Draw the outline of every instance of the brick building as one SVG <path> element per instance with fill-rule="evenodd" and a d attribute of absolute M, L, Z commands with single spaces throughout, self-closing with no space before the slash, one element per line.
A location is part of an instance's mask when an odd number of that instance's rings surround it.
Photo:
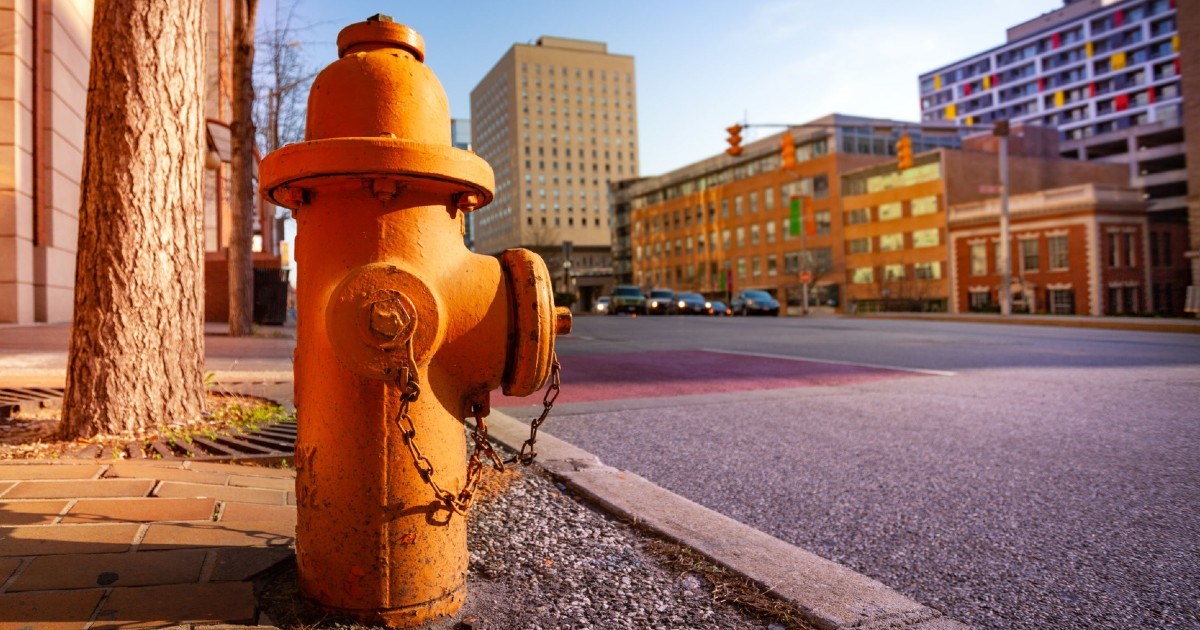
<path fill-rule="evenodd" d="M 1014 312 L 1101 315 L 1144 313 L 1149 307 L 1148 292 L 1162 291 L 1162 284 L 1155 285 L 1152 272 L 1173 257 L 1152 243 L 1145 201 L 1139 191 L 1123 186 L 1084 184 L 1013 196 L 1010 200 L 1011 270 Z M 989 199 L 950 206 L 949 213 L 949 251 L 954 312 L 997 311 L 1002 278 L 999 272 L 999 199 Z M 1180 224 L 1174 237 L 1181 243 L 1186 229 Z M 1159 296 L 1157 303 L 1180 298 Z"/>

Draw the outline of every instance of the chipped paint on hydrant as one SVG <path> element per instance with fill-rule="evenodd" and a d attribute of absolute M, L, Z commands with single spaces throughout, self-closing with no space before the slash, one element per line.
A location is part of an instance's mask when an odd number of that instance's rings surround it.
<path fill-rule="evenodd" d="M 449 108 L 443 88 L 424 62 L 424 42 L 417 32 L 382 15 L 344 28 L 338 37 L 339 58 L 316 77 L 309 98 L 305 141 L 284 147 L 263 158 L 260 168 L 262 195 L 293 211 L 297 220 L 298 324 L 294 371 L 298 414 L 297 465 L 297 556 L 301 593 L 322 608 L 372 623 L 411 627 L 456 612 L 464 601 L 467 564 L 466 521 L 435 490 L 460 491 L 467 479 L 464 417 L 487 413 L 489 392 L 501 386 L 507 395 L 527 396 L 545 385 L 553 363 L 555 335 L 570 331 L 570 314 L 554 308 L 549 276 L 542 258 L 524 249 L 507 250 L 499 258 L 471 253 L 462 240 L 464 214 L 491 202 L 495 180 L 490 166 L 475 154 L 451 147 Z"/>

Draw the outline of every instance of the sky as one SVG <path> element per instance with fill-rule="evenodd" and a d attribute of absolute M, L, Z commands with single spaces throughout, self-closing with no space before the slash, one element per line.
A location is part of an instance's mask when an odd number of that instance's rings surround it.
<path fill-rule="evenodd" d="M 635 60 L 641 175 L 659 175 L 725 150 L 725 128 L 735 123 L 801 123 L 833 112 L 914 121 L 919 119 L 917 75 L 1004 43 L 1006 28 L 1062 6 L 1062 0 L 742 0 L 735 2 L 708 0 L 610 0 L 596 1 L 540 0 L 415 2 L 348 0 L 295 0 L 295 23 L 308 25 L 295 37 L 314 71 L 336 60 L 336 34 L 342 27 L 381 12 L 419 31 L 426 43 L 426 60 L 446 89 L 453 118 L 469 118 L 469 92 L 515 42 L 533 43 L 541 34 L 607 42 L 609 52 L 632 55 Z M 276 0 L 262 0 L 258 26 L 273 22 Z"/>

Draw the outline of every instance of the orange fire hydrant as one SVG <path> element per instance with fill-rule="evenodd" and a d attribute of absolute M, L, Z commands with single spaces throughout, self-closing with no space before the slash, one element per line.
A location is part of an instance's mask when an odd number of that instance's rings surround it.
<path fill-rule="evenodd" d="M 506 394 L 522 396 L 538 391 L 550 375 L 556 334 L 570 331 L 570 313 L 554 309 L 549 275 L 541 257 L 522 249 L 507 250 L 499 259 L 471 253 L 463 244 L 464 215 L 492 200 L 495 177 L 487 163 L 470 152 L 451 148 L 449 108 L 444 90 L 424 61 L 424 43 L 417 32 L 382 15 L 344 28 L 338 37 L 339 58 L 316 77 L 309 98 L 305 141 L 281 148 L 264 158 L 259 169 L 262 192 L 269 200 L 292 209 L 297 219 L 298 324 L 294 371 L 299 430 L 296 447 L 298 523 L 297 555 L 301 594 L 323 608 L 368 622 L 404 627 L 456 612 L 464 599 L 468 556 L 464 512 L 471 499 L 463 418 L 486 416 L 490 391 L 502 386 Z"/>

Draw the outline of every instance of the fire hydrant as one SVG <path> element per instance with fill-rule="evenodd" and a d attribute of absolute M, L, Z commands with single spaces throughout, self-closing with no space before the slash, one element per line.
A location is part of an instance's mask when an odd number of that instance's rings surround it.
<path fill-rule="evenodd" d="M 488 415 L 490 392 L 500 386 L 507 395 L 526 396 L 540 389 L 551 375 L 556 334 L 570 332 L 570 313 L 554 308 L 549 274 L 540 256 L 514 248 L 497 258 L 471 253 L 463 244 L 464 214 L 492 201 L 495 176 L 487 163 L 472 153 L 451 147 L 449 107 L 444 90 L 424 61 L 424 45 L 419 33 L 382 15 L 345 27 L 338 36 L 339 58 L 316 77 L 309 96 L 305 141 L 273 151 L 260 163 L 260 189 L 269 200 L 293 210 L 297 219 L 298 323 L 294 368 L 299 427 L 296 447 L 297 557 L 301 594 L 324 609 L 372 623 L 409 627 L 458 610 L 464 599 L 468 556 L 464 513 L 472 495 L 463 419 Z"/>

